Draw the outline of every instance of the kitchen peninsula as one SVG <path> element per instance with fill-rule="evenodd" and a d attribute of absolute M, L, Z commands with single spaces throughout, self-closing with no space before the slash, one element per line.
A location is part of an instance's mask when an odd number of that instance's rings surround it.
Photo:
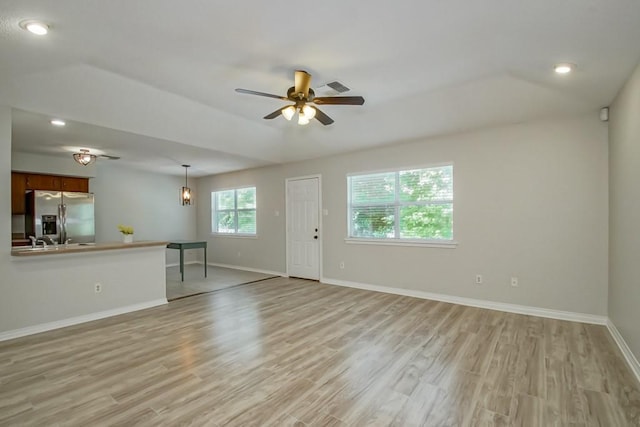
<path fill-rule="evenodd" d="M 56 255 L 84 253 L 89 252 L 113 250 L 142 248 L 160 246 L 166 246 L 168 242 L 148 241 L 140 241 L 131 243 L 109 242 L 103 243 L 56 245 L 50 245 L 46 247 L 39 246 L 34 248 L 30 247 L 23 247 L 13 248 L 11 252 L 12 256 L 22 257 L 43 256 Z"/>
<path fill-rule="evenodd" d="M 19 287 L 24 298 L 15 302 L 15 309 L 32 321 L 27 327 L 15 320 L 17 316 L 5 316 L 3 327 L 4 332 L 0 333 L 0 341 L 13 338 L 166 304 L 166 241 L 139 241 L 128 244 L 118 242 L 98 243 L 94 245 L 58 245 L 58 250 L 51 246 L 34 250 L 30 248 L 10 250 L 9 275 L 21 279 L 11 287 Z"/>

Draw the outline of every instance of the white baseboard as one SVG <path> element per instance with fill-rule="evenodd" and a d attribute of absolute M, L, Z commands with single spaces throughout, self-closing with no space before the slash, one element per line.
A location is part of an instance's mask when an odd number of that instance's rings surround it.
<path fill-rule="evenodd" d="M 210 263 L 210 262 L 206 265 L 233 269 L 253 272 L 272 275 L 283 277 L 288 277 L 286 273 L 268 270 L 258 269 L 241 266 L 225 264 L 217 263 Z"/>
<path fill-rule="evenodd" d="M 184 262 L 184 265 L 195 264 L 203 264 L 202 262 L 198 261 L 187 261 L 189 262 Z M 166 264 L 166 267 L 175 267 L 180 265 L 179 262 L 177 263 L 172 263 Z"/>
<path fill-rule="evenodd" d="M 618 330 L 612 321 L 608 318 L 606 325 L 612 337 L 618 346 L 627 362 L 627 363 L 639 382 L 640 382 L 640 364 L 635 356 Z"/>
<path fill-rule="evenodd" d="M 513 304 L 489 301 L 427 292 L 422 291 L 365 284 L 361 283 L 328 278 L 322 278 L 320 282 L 328 284 L 386 293 L 432 300 L 500 311 L 563 320 L 602 325 L 606 325 L 608 320 L 606 316 L 601 316 L 582 313 L 570 312 Z"/>
<path fill-rule="evenodd" d="M 167 298 L 163 298 L 146 302 L 89 314 L 27 327 L 0 333 L 0 341 L 17 338 L 61 328 L 92 321 L 114 316 L 167 304 Z"/>

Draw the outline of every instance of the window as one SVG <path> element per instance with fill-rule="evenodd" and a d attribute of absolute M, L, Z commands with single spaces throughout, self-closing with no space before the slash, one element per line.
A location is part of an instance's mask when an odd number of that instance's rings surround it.
<path fill-rule="evenodd" d="M 439 241 L 451 241 L 453 237 L 453 165 L 447 165 L 438 167 L 348 176 L 349 218 L 349 238 L 360 239 L 380 239 L 386 241 L 412 241 L 416 242 Z"/>
<path fill-rule="evenodd" d="M 256 187 L 244 188 L 212 192 L 212 231 L 215 233 L 245 235 L 256 235 Z"/>

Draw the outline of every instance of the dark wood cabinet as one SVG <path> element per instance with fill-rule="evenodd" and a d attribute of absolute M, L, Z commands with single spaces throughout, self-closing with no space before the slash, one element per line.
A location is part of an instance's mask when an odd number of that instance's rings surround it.
<path fill-rule="evenodd" d="M 62 191 L 81 192 L 89 192 L 88 180 L 87 178 L 61 177 Z"/>
<path fill-rule="evenodd" d="M 11 196 L 12 206 L 12 214 L 17 215 L 26 214 L 25 192 L 31 190 L 65 191 L 76 192 L 89 192 L 89 178 L 71 177 L 43 174 L 12 172 L 12 192 Z"/>
<path fill-rule="evenodd" d="M 17 215 L 21 214 L 25 214 L 26 210 L 25 199 L 26 183 L 26 179 L 25 174 L 20 173 L 12 172 L 11 177 L 11 200 L 12 214 Z"/>
<path fill-rule="evenodd" d="M 63 177 L 53 175 L 35 174 L 26 174 L 26 190 L 40 190 L 61 191 L 61 178 Z"/>

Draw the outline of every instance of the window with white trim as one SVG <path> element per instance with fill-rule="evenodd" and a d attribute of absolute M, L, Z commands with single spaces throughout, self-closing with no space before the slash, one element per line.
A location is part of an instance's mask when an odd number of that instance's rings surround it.
<path fill-rule="evenodd" d="M 213 192 L 211 193 L 212 213 L 212 232 L 223 234 L 250 235 L 256 235 L 256 187 L 247 187 Z"/>
<path fill-rule="evenodd" d="M 404 242 L 450 242 L 453 238 L 453 164 L 434 167 L 355 175 L 348 176 L 348 192 L 349 238 Z"/>

